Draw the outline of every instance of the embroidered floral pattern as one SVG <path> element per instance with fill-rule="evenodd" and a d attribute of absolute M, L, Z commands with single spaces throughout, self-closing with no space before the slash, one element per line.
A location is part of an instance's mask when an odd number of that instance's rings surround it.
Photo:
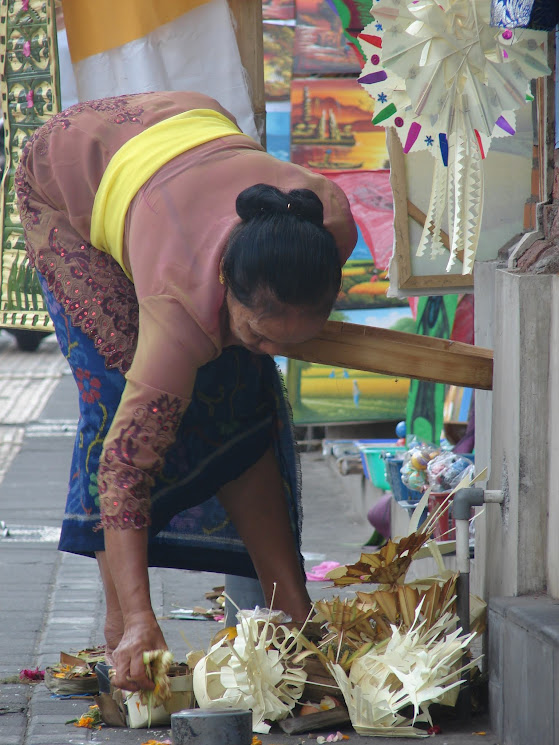
<path fill-rule="evenodd" d="M 123 374 L 130 368 L 137 343 L 138 323 L 138 305 L 133 285 L 113 258 L 81 240 L 64 218 L 47 204 L 39 203 L 28 180 L 26 166 L 31 148 L 40 154 L 47 153 L 50 134 L 55 127 L 66 129 L 71 126 L 73 117 L 88 108 L 105 113 L 111 121 L 117 124 L 141 121 L 142 107 L 130 105 L 135 96 L 122 96 L 98 101 L 79 103 L 54 116 L 31 137 L 25 148 L 15 176 L 15 183 L 22 224 L 26 233 L 26 247 L 30 263 L 45 277 L 49 289 L 64 309 L 74 326 L 79 328 L 93 340 L 98 351 L 104 358 L 107 369 L 118 369 Z M 48 238 L 48 247 L 41 242 Z"/>
<path fill-rule="evenodd" d="M 60 237 L 67 227 L 63 224 L 60 230 L 57 226 L 50 230 L 47 250 L 40 249 L 36 255 L 29 243 L 28 250 L 30 261 L 44 277 L 50 290 L 70 318 L 73 325 L 78 327 L 93 340 L 100 354 L 104 357 L 107 370 L 116 368 L 125 373 L 131 366 L 137 342 L 139 310 L 133 285 L 113 258 L 84 242 L 72 245 L 67 241 L 61 241 Z M 68 231 L 70 239 L 76 235 Z"/>
<path fill-rule="evenodd" d="M 131 527 L 140 528 L 150 524 L 150 490 L 155 480 L 151 474 L 157 474 L 162 468 L 165 454 L 175 440 L 178 427 L 188 402 L 183 399 L 164 394 L 154 401 L 140 406 L 135 410 L 133 419 L 121 432 L 118 438 L 105 452 L 99 467 L 98 480 L 102 523 L 104 527 L 126 528 Z M 150 464 L 141 470 L 131 464 L 140 465 L 155 452 L 157 462 Z"/>
<path fill-rule="evenodd" d="M 19 204 L 22 222 L 24 228 L 38 223 L 38 210 L 30 206 L 29 200 L 31 189 L 25 177 L 28 159 L 33 145 L 39 155 L 45 155 L 48 151 L 50 134 L 54 128 L 61 127 L 67 130 L 71 125 L 74 116 L 88 109 L 107 114 L 108 120 L 116 124 L 123 124 L 128 122 L 141 123 L 141 116 L 144 110 L 142 107 L 129 105 L 139 93 L 86 102 L 80 102 L 53 116 L 28 139 L 23 150 L 20 162 L 15 175 L 15 188 Z"/>
<path fill-rule="evenodd" d="M 91 404 L 100 398 L 100 393 L 101 383 L 99 379 L 91 376 L 89 371 L 78 368 L 76 371 L 76 378 L 78 387 L 82 400 Z"/>
<path fill-rule="evenodd" d="M 119 465 L 118 471 L 113 471 L 109 465 L 101 463 L 99 467 L 98 476 L 99 497 L 101 516 L 101 523 L 104 528 L 142 528 L 151 525 L 150 512 L 150 488 L 154 482 L 144 472 L 136 468 Z M 113 455 L 109 451 L 108 458 Z"/>

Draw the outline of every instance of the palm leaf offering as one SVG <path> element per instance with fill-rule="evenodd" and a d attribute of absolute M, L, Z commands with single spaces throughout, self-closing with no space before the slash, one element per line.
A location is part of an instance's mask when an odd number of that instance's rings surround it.
<path fill-rule="evenodd" d="M 429 534 L 421 532 L 411 534 L 396 542 L 389 540 L 377 553 L 361 554 L 360 560 L 354 564 L 339 567 L 330 571 L 326 576 L 332 581 L 335 586 L 342 587 L 354 584 L 380 584 L 392 587 L 402 583 L 415 554 L 429 539 Z"/>
<path fill-rule="evenodd" d="M 305 686 L 306 676 L 300 656 L 303 647 L 302 634 L 281 624 L 275 625 L 268 619 L 252 617 L 248 611 L 239 611 L 235 638 L 226 635 L 211 647 L 208 654 L 197 662 L 193 675 L 194 692 L 199 706 L 208 709 L 234 708 L 253 711 L 253 731 L 266 734 L 270 728 L 266 721 L 278 721 L 287 717 L 301 698 Z"/>
<path fill-rule="evenodd" d="M 425 736 L 425 732 L 414 727 L 417 721 L 426 721 L 432 724 L 429 709 L 430 704 L 443 701 L 448 694 L 460 685 L 462 673 L 474 666 L 479 660 L 473 660 L 462 666 L 464 652 L 476 634 L 461 635 L 461 629 L 456 627 L 456 617 L 451 613 L 445 613 L 429 628 L 425 620 L 421 621 L 422 603 L 420 603 L 410 628 L 406 631 L 393 626 L 391 636 L 356 659 L 348 674 L 338 665 L 331 665 L 332 673 L 342 692 L 354 727 L 360 735 L 401 736 Z M 412 721 L 403 717 L 401 711 L 409 706 L 413 706 L 414 713 Z"/>
<path fill-rule="evenodd" d="M 410 629 L 414 622 L 417 608 L 421 607 L 421 616 L 429 629 L 445 612 L 455 609 L 455 593 L 457 574 L 452 574 L 450 579 L 446 581 L 433 582 L 428 589 L 419 589 L 412 584 L 399 585 L 393 590 L 378 590 L 372 593 L 368 593 L 357 591 L 357 597 L 361 608 L 371 610 L 373 614 L 372 619 L 379 629 L 385 630 L 385 639 L 390 633 L 390 626 L 395 625 L 402 629 Z"/>
<path fill-rule="evenodd" d="M 315 602 L 307 623 L 296 629 L 272 620 L 272 610 L 267 618 L 250 617 L 250 611 L 239 611 L 237 629 L 227 629 L 216 637 L 207 655 L 190 655 L 189 662 L 194 663 L 194 690 L 199 705 L 205 708 L 251 707 L 255 732 L 268 732 L 268 722 L 283 720 L 301 711 L 306 689 L 316 697 L 323 686 L 324 693 L 343 698 L 353 727 L 360 735 L 390 737 L 425 737 L 426 733 L 417 723 L 432 723 L 428 707 L 433 703 L 455 706 L 462 674 L 476 665 L 479 660 L 466 659 L 466 652 L 474 637 L 484 629 L 485 603 L 472 595 L 470 619 L 472 634 L 463 634 L 455 611 L 457 574 L 445 567 L 441 549 L 430 537 L 435 522 L 451 503 L 450 499 L 443 504 L 419 527 L 429 495 L 428 491 L 419 502 L 411 519 L 409 536 L 390 541 L 376 553 L 362 553 L 357 563 L 337 568 L 326 574 L 335 587 L 376 583 L 378 587 L 372 592 L 357 590 L 354 597 L 325 599 Z M 436 561 L 437 575 L 406 581 L 406 573 L 413 559 L 427 553 Z M 413 706 L 413 718 L 407 717 L 403 711 Z M 471 485 L 465 478 L 456 489 Z M 316 674 L 321 664 L 325 671 L 324 675 Z M 325 726 L 319 721 L 314 728 Z"/>

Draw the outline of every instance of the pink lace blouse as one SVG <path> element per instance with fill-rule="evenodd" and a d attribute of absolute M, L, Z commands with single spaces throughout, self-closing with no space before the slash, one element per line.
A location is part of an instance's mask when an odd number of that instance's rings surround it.
<path fill-rule="evenodd" d="M 239 221 L 234 208 L 238 192 L 255 183 L 269 183 L 282 189 L 305 188 L 313 190 L 323 201 L 326 227 L 333 233 L 344 264 L 356 243 L 356 229 L 344 191 L 325 177 L 268 155 L 259 145 L 243 136 L 230 136 L 202 145 L 175 157 L 148 180 L 133 199 L 126 218 L 123 259 L 133 279 L 139 310 L 138 340 L 121 402 L 105 440 L 98 476 L 103 527 L 142 527 L 149 524 L 150 489 L 174 438 L 181 418 L 190 401 L 197 369 L 218 356 L 226 339 L 221 317 L 225 290 L 219 282 L 219 263 L 231 231 Z M 115 116 L 115 108 L 80 104 L 65 128 L 53 128 L 48 138 L 36 141 L 24 165 L 32 192 L 19 200 L 47 204 L 66 219 L 82 241 L 89 241 L 91 209 L 97 186 L 110 158 L 125 140 L 156 121 L 191 108 L 213 108 L 234 119 L 213 100 L 196 93 L 156 93 L 125 97 L 122 111 Z M 34 242 L 32 219 L 25 224 L 30 256 L 42 272 L 38 246 Z M 21 209 L 24 223 L 27 210 Z"/>

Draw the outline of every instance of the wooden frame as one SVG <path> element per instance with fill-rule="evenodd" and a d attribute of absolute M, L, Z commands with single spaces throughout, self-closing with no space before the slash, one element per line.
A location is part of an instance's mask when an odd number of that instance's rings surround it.
<path fill-rule="evenodd" d="M 407 194 L 406 168 L 403 150 L 400 140 L 393 128 L 388 128 L 387 133 L 387 142 L 391 171 L 391 184 L 393 193 L 394 213 L 394 237 L 395 245 L 393 261 L 397 268 L 397 289 L 409 294 L 415 294 L 411 291 L 442 290 L 446 292 L 467 290 L 473 287 L 473 275 L 451 274 L 413 275 L 410 251 L 409 224 L 410 217 L 423 227 L 426 217 L 422 211 L 409 201 Z M 443 242 L 446 249 L 450 250 L 449 236 L 443 233 Z"/>

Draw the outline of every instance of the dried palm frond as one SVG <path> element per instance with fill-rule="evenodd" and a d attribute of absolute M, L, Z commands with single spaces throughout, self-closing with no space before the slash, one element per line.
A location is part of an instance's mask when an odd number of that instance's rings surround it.
<path fill-rule="evenodd" d="M 380 590 L 370 593 L 356 591 L 359 607 L 373 612 L 372 620 L 379 633 L 383 632 L 382 638 L 386 638 L 391 635 L 391 626 L 396 624 L 402 631 L 411 628 L 414 623 L 417 608 L 421 606 L 421 618 L 426 621 L 427 628 L 432 626 L 443 613 L 454 610 L 457 574 L 452 574 L 446 582 L 435 578 L 427 589 L 419 588 L 412 583 L 400 585 L 390 590 Z"/>
<path fill-rule="evenodd" d="M 334 586 L 347 586 L 353 584 L 369 584 L 373 583 L 386 585 L 393 587 L 403 582 L 414 555 L 429 539 L 429 534 L 420 532 L 411 534 L 396 542 L 389 540 L 378 552 L 367 554 L 362 553 L 359 561 L 352 565 L 341 566 L 328 572 L 326 577 L 333 581 Z"/>
<path fill-rule="evenodd" d="M 314 603 L 315 621 L 321 623 L 325 623 L 329 631 L 333 631 L 349 640 L 352 639 L 359 643 L 376 639 L 376 635 L 370 623 L 372 612 L 359 606 L 356 599 L 347 599 L 341 600 L 338 596 L 330 600 L 318 601 Z"/>
<path fill-rule="evenodd" d="M 337 663 L 345 669 L 349 668 L 357 653 L 361 653 L 363 646 L 369 648 L 375 642 L 384 637 L 384 634 L 379 635 L 374 623 L 371 622 L 374 614 L 373 609 L 361 609 L 356 598 L 342 600 L 337 597 L 330 600 L 317 601 L 314 605 L 315 614 L 314 621 L 326 625 L 326 633 L 316 646 L 306 643 L 307 648 L 315 651 L 327 669 L 330 663 Z"/>

